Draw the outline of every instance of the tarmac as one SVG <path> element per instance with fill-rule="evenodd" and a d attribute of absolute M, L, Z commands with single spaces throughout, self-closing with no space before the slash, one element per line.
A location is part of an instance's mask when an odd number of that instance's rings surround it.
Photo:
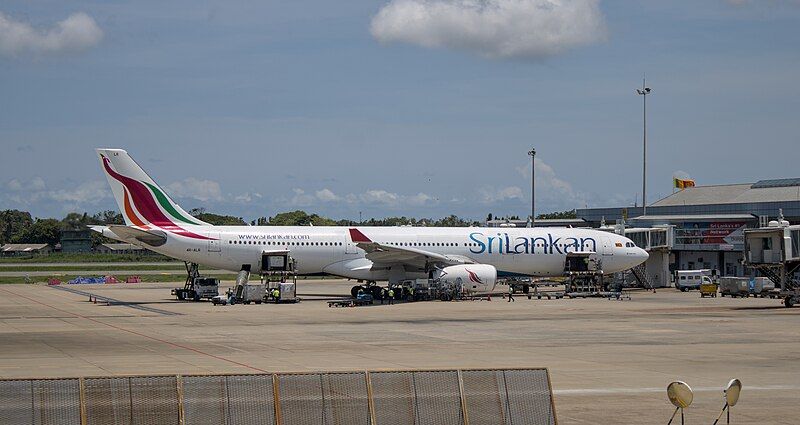
<path fill-rule="evenodd" d="M 151 374 L 250 373 L 285 371 L 515 367 L 549 367 L 559 424 L 666 424 L 673 409 L 666 396 L 666 386 L 673 380 L 683 380 L 695 389 L 694 404 L 686 410 L 687 423 L 711 423 L 723 406 L 722 389 L 732 377 L 743 381 L 742 397 L 732 412 L 732 423 L 799 424 L 797 408 L 800 397 L 800 308 L 786 309 L 778 300 L 760 299 L 700 298 L 698 291 L 682 293 L 672 289 L 633 292 L 630 301 L 596 299 L 529 300 L 519 294 L 513 304 L 494 296 L 492 301 L 426 302 L 352 308 L 329 308 L 326 301 L 347 294 L 354 282 L 331 279 L 299 281 L 300 304 L 213 306 L 208 302 L 176 302 L 168 292 L 177 283 L 86 285 L 63 285 L 62 289 L 40 285 L 0 285 L 0 378 L 97 376 Z M 110 304 L 89 302 L 88 293 L 113 300 Z"/>

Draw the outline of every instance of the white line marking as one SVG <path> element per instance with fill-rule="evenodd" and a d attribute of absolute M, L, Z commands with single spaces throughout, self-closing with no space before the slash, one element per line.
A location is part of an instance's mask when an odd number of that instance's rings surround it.
<path fill-rule="evenodd" d="M 552 391 L 557 395 L 583 395 L 624 394 L 651 393 L 666 392 L 666 386 L 662 388 L 649 387 L 643 388 L 610 388 L 588 389 L 562 389 Z M 743 385 L 743 391 L 763 391 L 786 390 L 800 390 L 800 386 L 796 385 L 753 386 Z M 712 392 L 721 391 L 725 388 L 721 386 L 719 387 L 693 387 L 693 392 Z"/>

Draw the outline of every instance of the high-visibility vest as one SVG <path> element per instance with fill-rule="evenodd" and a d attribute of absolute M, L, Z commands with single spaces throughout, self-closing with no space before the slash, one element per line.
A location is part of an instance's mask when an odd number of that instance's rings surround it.
<path fill-rule="evenodd" d="M 388 292 L 389 297 L 394 297 L 394 291 L 390 289 Z"/>

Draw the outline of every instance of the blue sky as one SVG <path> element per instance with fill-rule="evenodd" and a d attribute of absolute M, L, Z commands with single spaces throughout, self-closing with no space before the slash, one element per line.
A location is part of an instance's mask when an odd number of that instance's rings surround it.
<path fill-rule="evenodd" d="M 671 193 L 671 175 L 682 171 L 703 184 L 746 182 L 769 178 L 798 177 L 800 88 L 800 2 L 792 0 L 748 1 L 437 0 L 418 0 L 326 2 L 297 0 L 276 2 L 50 2 L 5 1 L 0 8 L 0 142 L 0 208 L 28 209 L 38 216 L 61 216 L 70 211 L 117 209 L 92 149 L 99 146 L 125 148 L 185 208 L 199 207 L 252 219 L 298 208 L 338 218 L 400 215 L 438 217 L 452 213 L 469 218 L 528 213 L 530 169 L 527 149 L 537 148 L 537 213 L 589 206 L 631 205 L 641 197 L 641 99 L 634 92 L 645 72 L 653 93 L 648 99 L 649 156 L 648 201 Z"/>

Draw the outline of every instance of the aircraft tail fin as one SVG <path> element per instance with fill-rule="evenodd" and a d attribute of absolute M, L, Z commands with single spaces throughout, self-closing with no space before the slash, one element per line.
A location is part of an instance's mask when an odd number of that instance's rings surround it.
<path fill-rule="evenodd" d="M 211 226 L 211 225 L 195 218 L 180 207 L 166 193 L 130 156 L 124 149 L 96 149 L 103 169 L 106 175 L 119 208 L 127 225 L 146 229 L 152 226 L 160 227 L 177 228 L 187 225 Z"/>

